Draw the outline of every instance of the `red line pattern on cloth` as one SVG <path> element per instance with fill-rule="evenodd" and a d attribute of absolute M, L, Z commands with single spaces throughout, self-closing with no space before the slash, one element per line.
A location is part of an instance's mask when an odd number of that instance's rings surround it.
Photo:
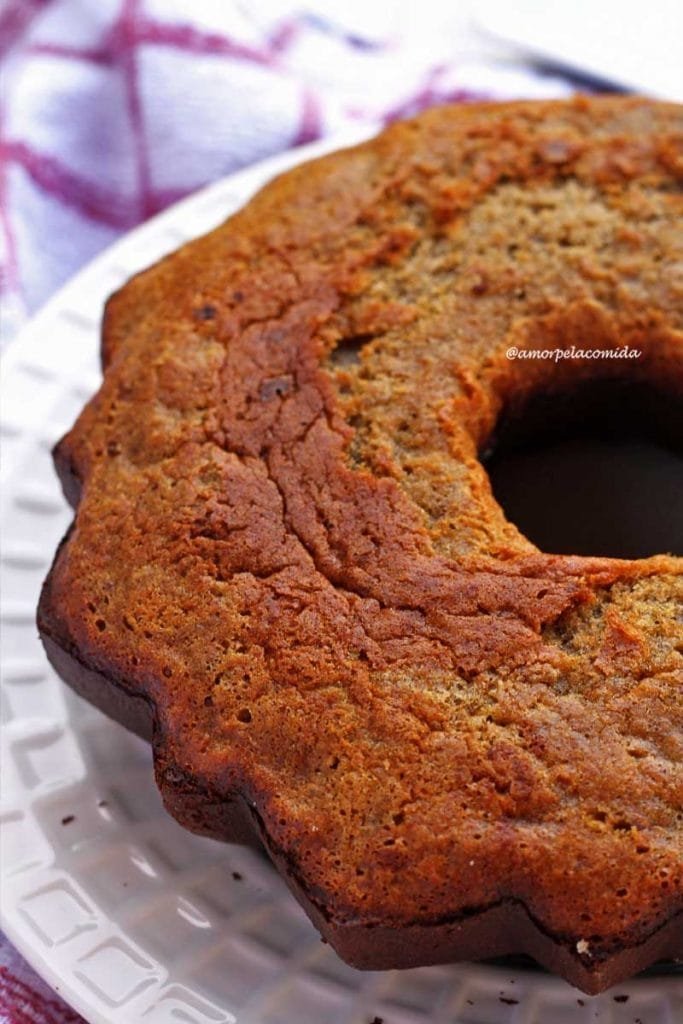
<path fill-rule="evenodd" d="M 3 56 L 26 31 L 31 22 L 52 0 L 6 0 L 4 8 L 0 13 L 0 56 Z"/>
<path fill-rule="evenodd" d="M 120 64 L 123 70 L 130 121 L 132 126 L 138 179 L 139 219 L 144 219 L 152 214 L 153 208 L 150 202 L 151 189 L 147 145 L 144 130 L 144 123 L 138 83 L 137 52 L 137 36 L 139 0 L 124 0 L 119 21 L 114 34 L 119 46 Z"/>
<path fill-rule="evenodd" d="M 273 54 L 267 49 L 260 49 L 235 42 L 225 35 L 200 31 L 188 24 L 165 24 L 152 19 L 142 18 L 138 21 L 135 38 L 137 42 L 169 47 L 204 56 L 216 55 L 239 60 L 251 61 L 262 65 L 273 66 Z"/>
<path fill-rule="evenodd" d="M 319 139 L 322 134 L 322 117 L 320 107 L 316 96 L 308 89 L 304 89 L 302 95 L 299 129 L 292 142 L 293 146 L 302 145 Z"/>
<path fill-rule="evenodd" d="M 0 269 L 0 292 L 6 289 L 15 291 L 21 294 L 21 282 L 18 265 L 16 242 L 7 203 L 7 180 L 8 162 L 3 155 L 2 128 L 4 121 L 4 110 L 0 116 L 0 224 L 5 240 L 5 260 Z"/>
<path fill-rule="evenodd" d="M 165 23 L 140 15 L 137 9 L 138 3 L 125 4 L 123 8 L 128 7 L 128 14 L 123 14 L 115 28 L 99 47 L 80 47 L 44 41 L 30 44 L 24 52 L 30 55 L 49 55 L 98 63 L 116 63 L 126 51 L 142 44 L 159 46 L 201 56 L 215 56 L 251 62 L 268 67 L 275 67 L 280 56 L 285 53 L 299 33 L 299 25 L 293 21 L 283 22 L 272 35 L 262 49 L 238 43 L 225 34 L 202 32 L 189 24 L 179 23 Z"/>
<path fill-rule="evenodd" d="M 108 64 L 112 62 L 112 48 L 106 45 L 99 47 L 79 47 L 56 43 L 44 42 L 38 42 L 27 46 L 24 52 L 30 56 L 53 56 L 71 60 L 85 61 L 98 64 Z"/>
<path fill-rule="evenodd" d="M 39 153 L 26 143 L 14 141 L 0 142 L 0 160 L 19 165 L 42 190 L 88 218 L 120 230 L 131 229 L 139 220 L 138 202 L 125 196 L 116 194 L 74 173 L 54 157 Z"/>
<path fill-rule="evenodd" d="M 269 46 L 272 53 L 280 55 L 286 52 L 300 35 L 301 25 L 299 21 L 293 18 L 288 18 L 275 27 L 275 31 L 271 33 L 269 40 Z"/>
<path fill-rule="evenodd" d="M 0 1012 L 9 1014 L 6 1019 L 9 1024 L 85 1024 L 82 1017 L 60 1000 L 47 998 L 41 995 L 33 988 L 21 980 L 8 967 L 0 966 Z"/>

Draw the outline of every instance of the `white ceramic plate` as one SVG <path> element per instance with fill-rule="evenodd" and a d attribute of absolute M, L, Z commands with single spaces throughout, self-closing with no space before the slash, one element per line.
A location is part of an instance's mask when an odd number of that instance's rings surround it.
<path fill-rule="evenodd" d="M 39 590 L 57 544 L 71 519 L 51 466 L 50 449 L 98 385 L 99 318 L 105 297 L 138 269 L 223 220 L 276 172 L 353 139 L 349 138 L 292 152 L 228 178 L 178 205 L 120 241 L 68 284 L 25 329 L 6 354 L 1 425 L 4 452 L 1 520 L 3 547 L 2 858 L 2 926 L 35 968 L 92 1024 L 371 1024 L 589 1024 L 675 1024 L 683 1019 L 683 980 L 679 977 L 642 978 L 590 999 L 560 980 L 534 971 L 504 967 L 461 965 L 396 972 L 360 973 L 344 965 L 319 937 L 270 865 L 255 852 L 191 836 L 165 814 L 152 778 L 150 753 L 147 746 L 70 693 L 49 668 L 37 638 L 33 617 Z"/>

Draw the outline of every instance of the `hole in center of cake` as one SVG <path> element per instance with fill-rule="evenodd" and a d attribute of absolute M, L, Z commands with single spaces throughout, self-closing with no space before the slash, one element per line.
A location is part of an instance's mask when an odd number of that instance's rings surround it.
<path fill-rule="evenodd" d="M 482 460 L 488 472 L 495 497 L 509 519 L 524 535 L 546 553 L 604 556 L 635 559 L 663 553 L 683 555 L 683 404 L 680 398 L 641 383 L 602 381 L 585 384 L 579 391 L 551 393 L 531 398 L 516 414 L 506 413 L 497 424 L 496 434 Z"/>

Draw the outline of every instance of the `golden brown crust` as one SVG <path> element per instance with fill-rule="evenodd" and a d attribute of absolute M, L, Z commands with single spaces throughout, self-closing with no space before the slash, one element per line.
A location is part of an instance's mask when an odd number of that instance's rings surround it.
<path fill-rule="evenodd" d="M 38 619 L 50 653 L 69 682 L 111 712 L 112 691 L 141 694 L 154 710 L 157 777 L 168 806 L 185 825 L 227 838 L 246 837 L 251 820 L 323 933 L 362 967 L 398 965 L 525 950 L 593 992 L 662 955 L 681 955 L 682 561 L 667 555 L 636 562 L 542 554 L 503 518 L 477 456 L 502 421 L 517 417 L 539 391 L 566 397 L 598 378 L 635 380 L 665 398 L 683 393 L 680 214 L 682 112 L 674 105 L 613 98 L 440 109 L 394 127 L 372 142 L 297 169 L 274 182 L 227 224 L 141 274 L 110 300 L 104 323 L 105 384 L 57 449 L 57 464 L 78 514 L 45 586 Z M 640 360 L 511 362 L 507 347 L 556 348 L 578 343 L 585 348 L 639 347 Z"/>

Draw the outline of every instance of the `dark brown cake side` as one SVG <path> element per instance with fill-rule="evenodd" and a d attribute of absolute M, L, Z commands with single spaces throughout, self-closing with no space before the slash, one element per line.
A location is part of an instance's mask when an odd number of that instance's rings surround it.
<path fill-rule="evenodd" d="M 38 622 L 48 655 L 66 682 L 118 720 L 153 739 L 158 782 L 169 810 L 190 829 L 227 839 L 259 837 L 320 930 L 349 962 L 375 969 L 525 951 L 589 992 L 599 991 L 663 956 L 682 956 L 683 562 L 668 555 L 634 562 L 542 554 L 504 520 L 478 458 L 503 423 L 518 422 L 537 393 L 578 396 L 595 380 L 636 382 L 670 409 L 683 395 L 681 198 L 683 114 L 678 106 L 612 98 L 440 109 L 393 128 L 372 142 L 297 169 L 274 182 L 227 224 L 134 279 L 109 302 L 104 323 L 105 384 L 56 451 L 57 466 L 77 515 L 43 589 Z M 572 344 L 588 349 L 639 348 L 639 360 L 509 361 L 507 348 L 563 348 Z"/>

